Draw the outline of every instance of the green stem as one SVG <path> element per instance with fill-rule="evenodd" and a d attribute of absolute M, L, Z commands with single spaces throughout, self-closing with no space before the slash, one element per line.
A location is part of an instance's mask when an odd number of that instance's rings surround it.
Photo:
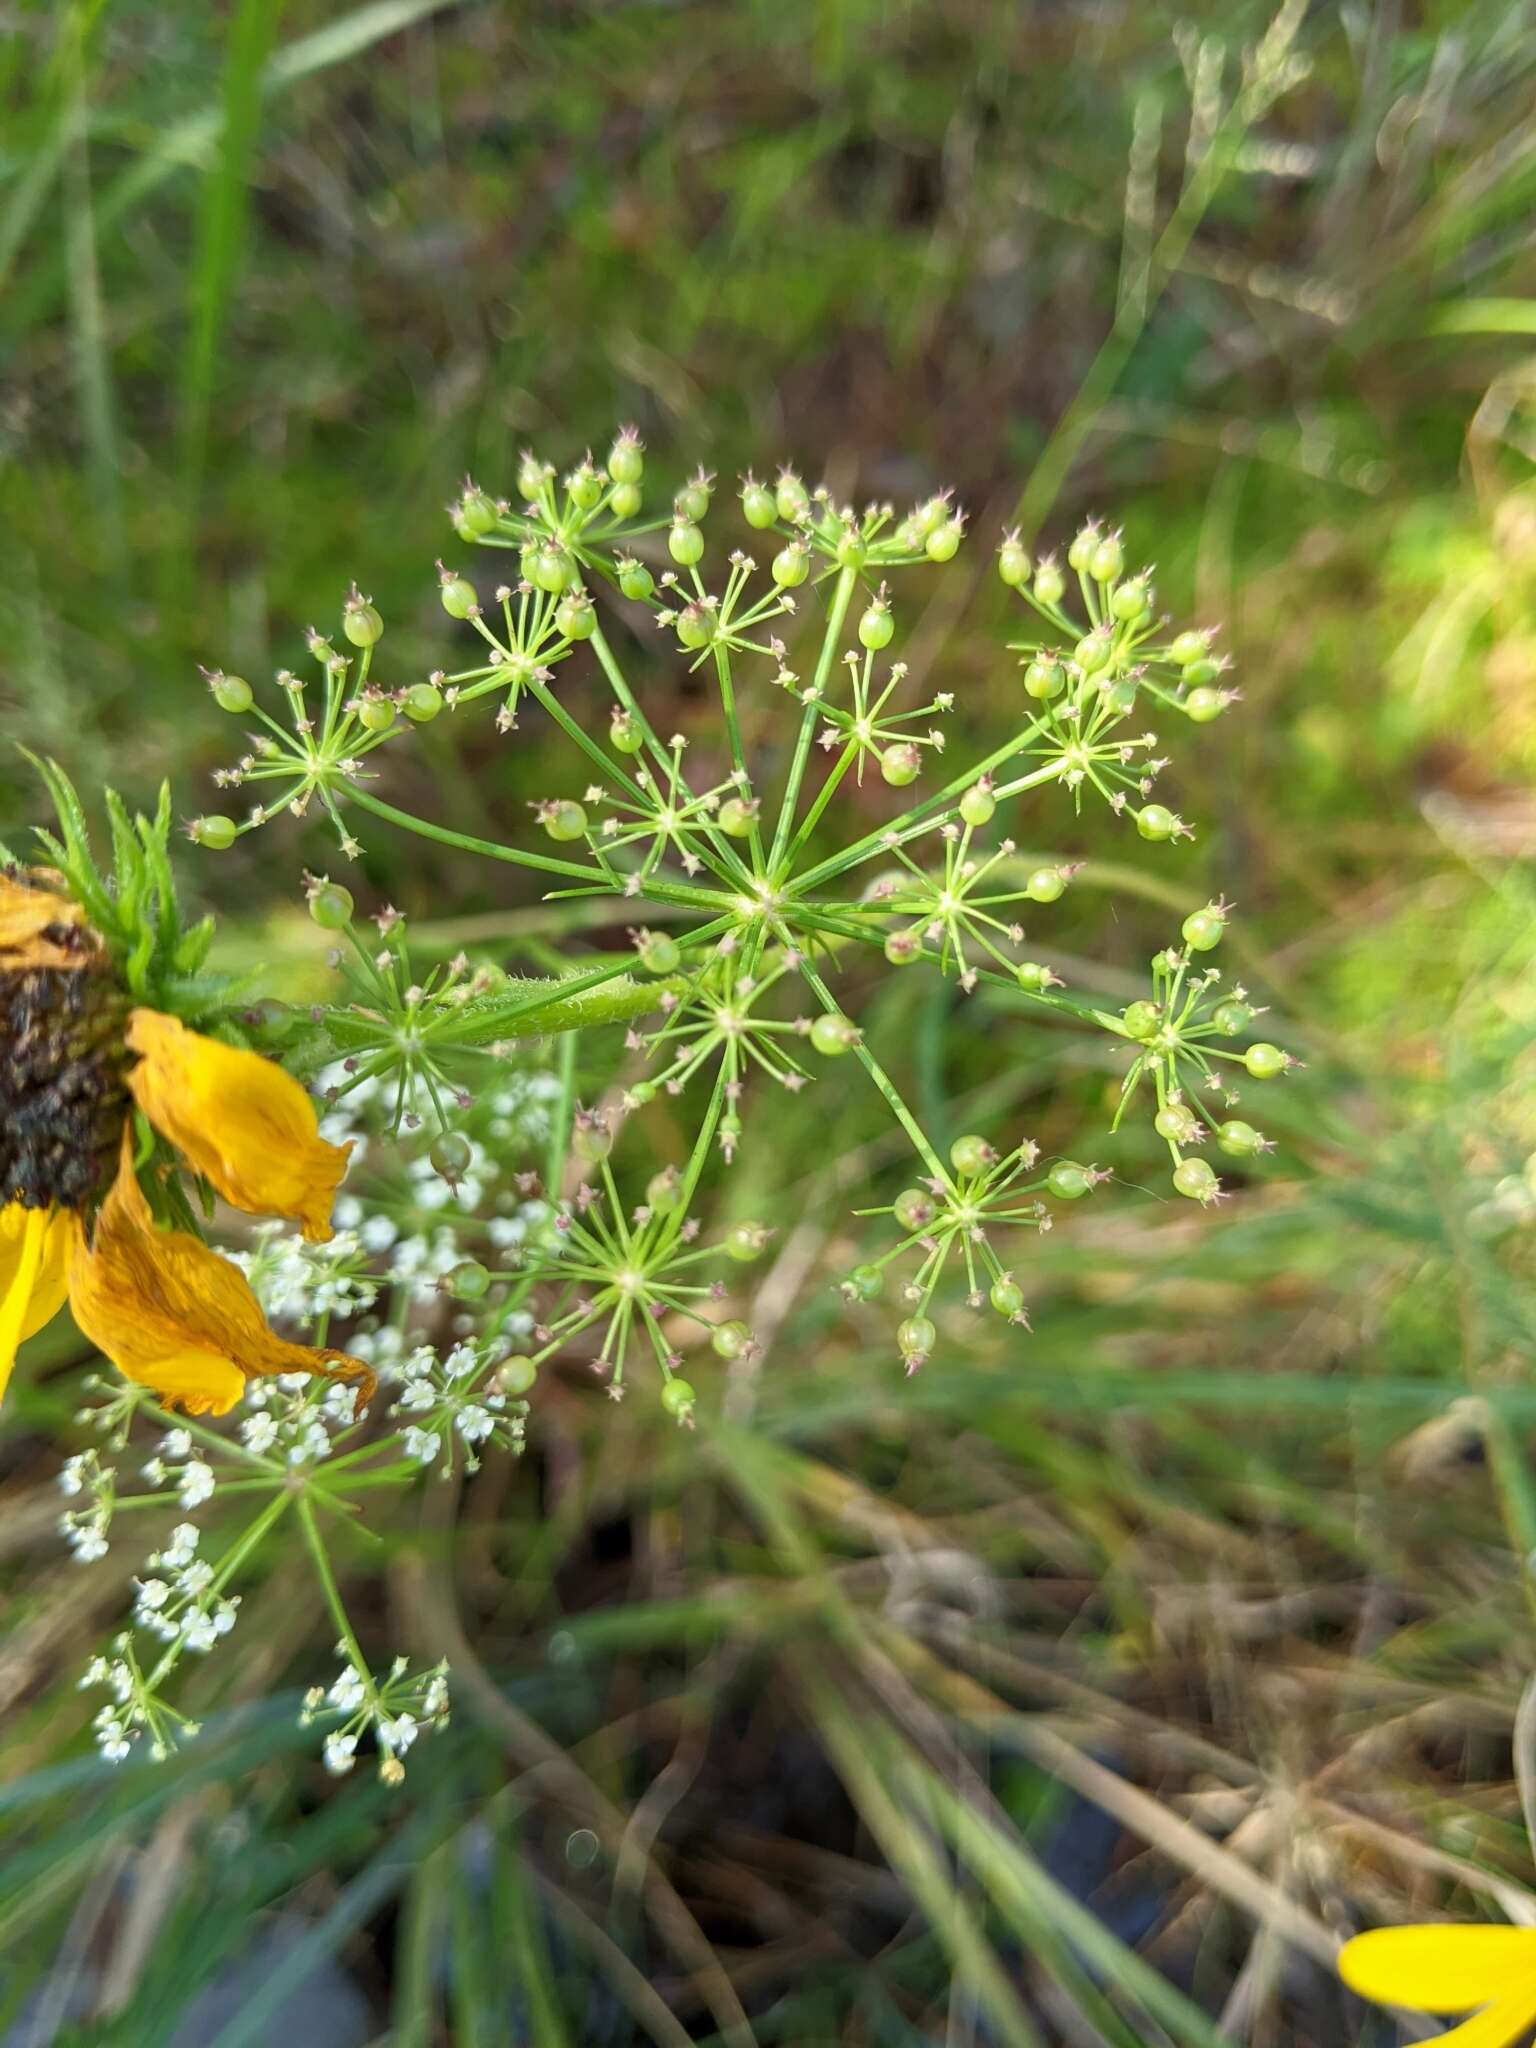
<path fill-rule="evenodd" d="M 467 835 L 413 817 L 354 785 L 349 788 L 351 797 L 359 806 L 384 821 L 460 851 L 543 872 L 573 878 L 587 884 L 603 884 L 606 879 L 599 870 L 549 856 L 530 853 Z M 697 908 L 718 909 L 726 900 L 719 892 L 675 884 L 646 882 L 646 892 L 657 899 Z"/>
<path fill-rule="evenodd" d="M 778 818 L 769 865 L 770 873 L 777 873 L 792 826 L 817 719 L 821 714 L 822 700 L 857 579 L 857 570 L 845 566 L 839 573 L 812 684 L 813 700 L 805 706 L 797 743 Z"/>
<path fill-rule="evenodd" d="M 299 1516 L 304 1535 L 328 1609 L 337 1629 L 339 1641 L 349 1656 L 358 1675 L 370 1693 L 377 1697 L 369 1665 L 363 1655 L 337 1584 L 311 1501 L 303 1494 L 298 1499 Z"/>
<path fill-rule="evenodd" d="M 854 1049 L 857 1056 L 935 1178 L 946 1185 L 950 1185 L 950 1177 L 922 1128 L 905 1104 L 894 1084 L 860 1038 Z M 800 970 L 802 977 L 818 996 L 828 1013 L 839 1014 L 840 1008 L 831 991 L 808 963 L 802 963 Z"/>
<path fill-rule="evenodd" d="M 850 741 L 845 746 L 843 753 L 828 775 L 793 839 L 787 853 L 787 864 L 792 866 L 795 858 L 812 833 L 857 755 L 858 746 L 856 741 Z"/>

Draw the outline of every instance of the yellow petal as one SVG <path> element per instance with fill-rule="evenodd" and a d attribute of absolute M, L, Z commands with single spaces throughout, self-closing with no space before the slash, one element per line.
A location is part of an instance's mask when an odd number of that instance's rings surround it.
<path fill-rule="evenodd" d="M 1463 1926 L 1434 1924 L 1374 1930 L 1347 1941 L 1338 1958 L 1339 1973 L 1349 1989 L 1376 2002 L 1436 2013 L 1462 2012 L 1486 2004 L 1508 1988 L 1536 1975 L 1536 1930 L 1492 1925 Z"/>
<path fill-rule="evenodd" d="M 270 1330 L 255 1296 L 240 1269 L 186 1232 L 158 1230 L 133 1172 L 129 1136 L 125 1130 L 119 1173 L 99 1214 L 91 1244 L 79 1235 L 70 1261 L 69 1289 L 72 1308 L 81 1329 L 126 1378 L 154 1389 L 164 1403 L 192 1413 L 224 1414 L 239 1399 L 248 1377 L 284 1373 L 322 1374 L 359 1382 L 362 1403 L 372 1398 L 375 1382 L 365 1365 L 339 1351 L 314 1349 L 283 1340 Z"/>
<path fill-rule="evenodd" d="M 68 1254 L 78 1227 L 70 1212 L 11 1204 L 0 1209 L 0 1397 L 5 1393 L 20 1343 L 44 1326 L 61 1307 L 66 1294 Z"/>
<path fill-rule="evenodd" d="M 251 1213 L 280 1215 L 300 1221 L 305 1239 L 320 1243 L 332 1235 L 329 1210 L 352 1148 L 332 1146 L 319 1137 L 315 1107 L 301 1086 L 279 1066 L 249 1051 L 233 1048 L 189 1030 L 176 1019 L 142 1007 L 131 1012 L 126 1043 L 142 1057 L 128 1079 L 139 1108 L 226 1200 Z"/>
<path fill-rule="evenodd" d="M 48 869 L 0 869 L 0 963 L 9 968 L 77 968 L 92 949 L 81 907 L 64 892 L 63 878 Z"/>

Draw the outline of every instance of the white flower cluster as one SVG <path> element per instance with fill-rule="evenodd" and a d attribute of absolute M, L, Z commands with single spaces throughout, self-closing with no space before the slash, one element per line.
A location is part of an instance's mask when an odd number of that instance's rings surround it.
<path fill-rule="evenodd" d="M 187 1429 L 175 1428 L 165 1432 L 161 1440 L 158 1453 L 145 1462 L 141 1469 L 145 1478 L 157 1489 L 173 1484 L 183 1509 L 192 1510 L 212 1499 L 216 1485 L 216 1476 L 212 1467 L 202 1458 L 193 1456 L 193 1440 Z"/>
<path fill-rule="evenodd" d="M 293 1468 L 321 1463 L 333 1451 L 335 1435 L 353 1426 L 357 1419 L 357 1387 L 343 1382 L 323 1383 L 307 1375 L 283 1375 L 249 1382 L 245 1393 L 246 1414 L 239 1425 L 243 1445 L 256 1456 L 278 1456 Z"/>
<path fill-rule="evenodd" d="M 269 1319 L 281 1319 L 307 1331 L 329 1315 L 355 1316 L 373 1306 L 380 1284 L 367 1268 L 370 1252 L 378 1247 L 368 1245 L 354 1228 L 341 1229 L 327 1244 L 308 1244 L 298 1234 L 285 1232 L 279 1223 L 258 1226 L 256 1246 L 251 1250 L 226 1254 L 245 1274 Z M 350 1207 L 360 1211 L 354 1197 Z"/>
<path fill-rule="evenodd" d="M 165 1548 L 149 1556 L 146 1567 L 152 1575 L 135 1581 L 136 1593 L 133 1620 L 137 1627 L 178 1648 L 205 1654 L 236 1624 L 239 1596 L 224 1596 L 215 1591 L 215 1569 L 197 1554 L 201 1535 L 194 1523 L 179 1523 Z"/>
<path fill-rule="evenodd" d="M 478 1470 L 480 1447 L 492 1443 L 517 1455 L 523 1449 L 525 1405 L 511 1400 L 495 1383 L 495 1368 L 511 1347 L 504 1336 L 487 1343 L 460 1341 L 443 1358 L 425 1344 L 411 1351 L 396 1368 L 404 1387 L 390 1414 L 406 1419 L 404 1449 L 424 1466 L 441 1464 L 444 1477 L 454 1469 L 456 1442 L 463 1445 L 466 1469 Z"/>
<path fill-rule="evenodd" d="M 406 1774 L 402 1758 L 422 1733 L 446 1725 L 449 1714 L 447 1667 L 443 1662 L 424 1673 L 411 1675 L 406 1657 L 396 1657 L 386 1677 L 376 1682 L 368 1671 L 357 1664 L 347 1644 L 337 1644 L 344 1668 L 328 1689 L 317 1685 L 306 1693 L 300 1719 L 307 1726 L 320 1716 L 341 1715 L 342 1720 L 326 1734 L 322 1753 L 326 1767 L 333 1775 L 343 1775 L 353 1769 L 360 1740 L 372 1728 L 379 1753 L 379 1776 L 386 1784 L 399 1784 Z"/>
<path fill-rule="evenodd" d="M 123 1634 L 114 1641 L 111 1655 L 98 1655 L 91 1660 L 78 1684 L 81 1690 L 105 1686 L 111 1696 L 92 1718 L 95 1740 L 103 1759 L 114 1764 L 124 1761 L 141 1738 L 147 1737 L 150 1754 L 159 1762 L 169 1755 L 179 1739 L 191 1739 L 200 1732 L 200 1725 L 171 1708 L 157 1696 L 158 1678 L 164 1675 L 164 1659 L 157 1673 L 146 1676 L 139 1666 L 130 1638 Z"/>
<path fill-rule="evenodd" d="M 58 1482 L 62 1493 L 69 1498 L 84 1498 L 85 1505 L 62 1513 L 59 1527 L 79 1563 L 92 1563 L 105 1556 L 109 1548 L 108 1534 L 115 1504 L 116 1470 L 102 1461 L 97 1451 L 90 1449 L 68 1458 L 61 1470 Z"/>

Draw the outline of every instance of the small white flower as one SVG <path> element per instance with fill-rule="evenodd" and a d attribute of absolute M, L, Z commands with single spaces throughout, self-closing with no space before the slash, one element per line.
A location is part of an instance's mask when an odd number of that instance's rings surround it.
<path fill-rule="evenodd" d="M 332 1706 L 343 1712 L 351 1712 L 361 1704 L 365 1696 L 365 1688 L 361 1677 L 354 1667 L 348 1666 L 330 1687 L 326 1696 Z"/>
<path fill-rule="evenodd" d="M 355 1734 L 333 1733 L 327 1737 L 324 1744 L 323 1755 L 326 1769 L 334 1775 L 344 1775 L 354 1767 L 357 1738 Z"/>
<path fill-rule="evenodd" d="M 179 1489 L 179 1497 L 182 1505 L 187 1508 L 194 1508 L 205 1502 L 213 1495 L 215 1488 L 215 1476 L 212 1468 L 202 1461 L 194 1459 L 184 1466 Z"/>
<path fill-rule="evenodd" d="M 163 1456 L 169 1459 L 177 1460 L 189 1457 L 192 1447 L 192 1440 L 189 1432 L 183 1429 L 175 1429 L 166 1433 L 162 1440 L 161 1449 Z"/>
<path fill-rule="evenodd" d="M 441 1439 L 436 1433 L 413 1426 L 404 1431 L 404 1448 L 407 1454 L 426 1466 L 435 1462 L 441 1452 Z"/>
<path fill-rule="evenodd" d="M 249 1416 L 242 1421 L 240 1428 L 241 1436 L 247 1448 L 258 1455 L 264 1453 L 270 1449 L 277 1436 L 277 1422 L 270 1413 L 263 1410 Z"/>
<path fill-rule="evenodd" d="M 416 1719 L 409 1713 L 403 1713 L 392 1720 L 386 1720 L 380 1723 L 380 1736 L 384 1743 L 397 1754 L 406 1752 L 416 1739 L 419 1729 Z"/>

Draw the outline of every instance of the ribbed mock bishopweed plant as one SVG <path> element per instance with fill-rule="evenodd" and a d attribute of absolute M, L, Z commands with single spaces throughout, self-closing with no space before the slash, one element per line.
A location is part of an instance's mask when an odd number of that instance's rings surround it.
<path fill-rule="evenodd" d="M 1237 1076 L 1270 1081 L 1292 1062 L 1252 1033 L 1254 1006 L 1201 960 L 1221 943 L 1229 906 L 1217 901 L 1185 918 L 1180 943 L 1156 955 L 1146 996 L 1115 1012 L 1078 998 L 1026 945 L 1026 931 L 1071 885 L 1072 867 L 1023 863 L 1008 828 L 1033 800 L 1094 801 L 1154 846 L 1192 831 L 1153 791 L 1162 762 L 1151 720 L 1210 722 L 1235 699 L 1206 632 L 1172 630 L 1116 533 L 1086 525 L 1060 563 L 1004 538 L 997 569 L 1022 606 L 1013 727 L 1002 742 L 956 771 L 952 692 L 916 693 L 895 650 L 902 591 L 958 555 L 966 519 L 944 494 L 899 517 L 888 504 L 855 511 L 782 469 L 775 484 L 743 480 L 738 513 L 754 552 L 715 540 L 715 481 L 701 470 L 676 493 L 669 518 L 644 517 L 642 444 L 625 429 L 600 467 L 589 455 L 564 476 L 530 452 L 507 499 L 468 483 L 450 513 L 460 551 L 437 571 L 442 610 L 463 628 L 469 658 L 417 681 L 388 676 L 380 611 L 354 587 L 335 642 L 310 634 L 318 676 L 278 675 L 288 726 L 269 715 L 241 676 L 208 677 L 219 706 L 257 721 L 248 751 L 220 780 L 256 799 L 245 815 L 200 818 L 192 837 L 220 849 L 280 814 L 323 807 L 349 860 L 366 819 L 529 872 L 558 897 L 607 899 L 630 944 L 552 982 L 524 983 L 466 963 L 415 978 L 395 912 L 381 914 L 382 951 L 359 934 L 346 887 L 311 878 L 313 914 L 341 934 L 358 1001 L 327 1016 L 324 1043 L 345 1065 L 332 1097 L 384 1084 L 397 1106 L 424 1089 L 437 1127 L 433 1155 L 451 1178 L 471 1070 L 532 1031 L 609 1029 L 627 1074 L 615 1106 L 576 1114 L 569 1148 L 588 1178 L 554 1200 L 553 1224 L 526 1246 L 499 1300 L 537 1316 L 523 1371 L 584 1345 L 617 1397 L 637 1349 L 655 1363 L 667 1409 L 686 1420 L 696 1398 L 664 1329 L 699 1317 L 712 1292 L 692 1210 L 712 1151 L 732 1162 L 764 1097 L 858 1066 L 910 1145 L 912 1184 L 889 1206 L 889 1239 L 843 1283 L 850 1300 L 894 1293 L 897 1351 L 912 1371 L 935 1349 L 934 1299 L 957 1279 L 971 1305 L 1027 1321 L 1014 1239 L 1109 1177 L 1097 1164 L 1042 1160 L 1034 1143 L 967 1133 L 941 1156 L 839 995 L 860 955 L 950 978 L 966 993 L 993 983 L 1130 1048 L 1125 1100 L 1151 1096 L 1178 1193 L 1207 1204 L 1223 1193 L 1203 1146 L 1248 1160 L 1268 1143 L 1235 1109 Z M 486 841 L 396 808 L 377 792 L 386 751 L 441 715 L 463 720 L 493 706 L 496 729 L 534 750 L 547 785 L 516 842 Z M 690 734 L 668 731 L 604 628 L 624 610 L 713 686 L 719 713 Z M 621 1123 L 665 1094 L 691 1105 L 692 1145 L 641 1188 L 621 1193 L 612 1156 Z M 839 793 L 875 776 L 895 794 L 885 823 L 838 839 Z M 730 1360 L 753 1349 L 751 1330 L 732 1317 L 709 1330 L 715 1352 Z M 722 1250 L 747 1261 L 767 1247 L 771 1228 L 749 1220 L 729 1233 Z M 596 722 L 581 692 L 583 667 L 600 676 L 610 706 Z"/>
<path fill-rule="evenodd" d="M 909 1372 L 927 1363 L 956 1301 L 1026 1328 L 1027 1237 L 1111 1176 L 1092 1159 L 1050 1158 L 1020 1133 L 968 1131 L 941 1152 L 859 1026 L 860 965 L 1006 990 L 1068 1027 L 1107 1035 L 1125 1059 L 1121 1111 L 1144 1102 L 1170 1152 L 1173 1188 L 1202 1205 L 1222 1198 L 1207 1145 L 1247 1163 L 1269 1143 L 1237 1110 L 1237 1080 L 1273 1081 L 1293 1062 L 1255 1031 L 1256 1007 L 1211 964 L 1230 915 L 1220 900 L 1190 913 L 1137 1000 L 1113 1009 L 1068 988 L 1038 932 L 1075 870 L 1021 855 L 1011 834 L 1039 803 L 1095 804 L 1154 848 L 1192 829 L 1156 796 L 1158 724 L 1213 720 L 1234 700 L 1206 633 L 1171 630 L 1115 533 L 1084 527 L 1061 564 L 1005 537 L 997 566 L 1021 613 L 993 698 L 1015 707 L 1005 737 L 957 770 L 953 693 L 917 690 L 894 650 L 906 590 L 958 555 L 966 521 L 945 495 L 898 518 L 887 505 L 851 511 L 791 473 L 742 483 L 739 516 L 765 560 L 715 542 L 712 479 L 697 473 L 661 519 L 643 517 L 644 453 L 631 431 L 563 478 L 527 455 L 508 501 L 468 485 L 451 512 L 461 549 L 437 585 L 469 657 L 420 679 L 390 675 L 380 611 L 354 588 L 335 642 L 310 634 L 314 676 L 278 675 L 285 724 L 233 673 L 208 676 L 217 706 L 252 723 L 246 752 L 219 780 L 249 805 L 190 825 L 196 843 L 221 850 L 284 813 L 324 813 L 348 861 L 377 825 L 522 872 L 611 942 L 538 980 L 462 954 L 446 960 L 388 904 L 362 919 L 343 880 L 307 875 L 309 913 L 334 938 L 339 998 L 300 1009 L 207 972 L 208 927 L 183 927 L 169 862 L 170 801 L 136 819 L 109 793 L 114 865 L 98 868 L 77 799 L 58 769 L 40 763 L 61 821 L 34 866 L 0 848 L 0 1388 L 22 1343 L 68 1299 L 83 1331 L 120 1373 L 79 1411 L 87 1442 L 63 1467 L 63 1535 L 84 1563 L 103 1559 L 134 1510 L 155 1522 L 125 1625 L 85 1674 L 107 1694 L 94 1726 L 105 1756 L 167 1752 L 192 1726 L 167 1688 L 237 1625 L 242 1575 L 280 1521 L 297 1523 L 342 1667 L 304 1698 L 332 1771 L 349 1770 L 365 1737 L 392 1783 L 413 1740 L 447 1715 L 446 1673 L 370 1667 L 331 1564 L 330 1535 L 385 1489 L 517 1451 L 550 1361 L 586 1362 L 616 1400 L 638 1378 L 683 1425 L 696 1419 L 695 1358 L 748 1370 L 759 1354 L 740 1283 L 774 1241 L 775 1217 L 703 1227 L 750 1134 L 771 1145 L 774 1094 L 862 1074 L 910 1161 L 894 1200 L 860 1207 L 876 1237 L 841 1285 L 850 1305 L 890 1300 L 896 1353 Z M 486 713 L 538 769 L 526 829 L 503 843 L 405 812 L 380 794 L 391 756 L 420 725 Z M 608 637 L 625 615 L 713 688 L 710 714 L 679 733 Z M 271 1221 L 236 1255 L 204 1242 L 215 1197 Z M 645 1122 L 643 1179 L 624 1180 L 625 1132 Z"/>

